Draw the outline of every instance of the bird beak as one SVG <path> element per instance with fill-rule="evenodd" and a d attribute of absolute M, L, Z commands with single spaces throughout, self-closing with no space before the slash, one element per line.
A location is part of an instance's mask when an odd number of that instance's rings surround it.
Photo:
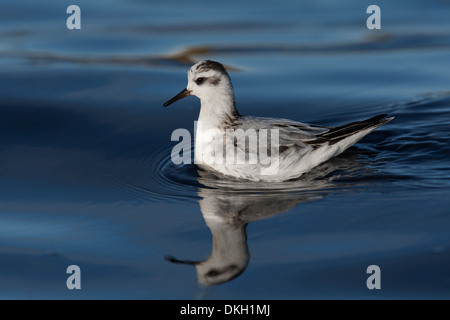
<path fill-rule="evenodd" d="M 169 262 L 179 264 L 194 265 L 194 266 L 200 263 L 200 261 L 181 260 L 170 256 L 165 256 L 165 260 Z"/>
<path fill-rule="evenodd" d="M 164 103 L 163 106 L 164 107 L 166 107 L 181 99 L 186 97 L 190 95 L 191 91 L 190 91 L 186 89 L 183 90 L 171 99 Z"/>

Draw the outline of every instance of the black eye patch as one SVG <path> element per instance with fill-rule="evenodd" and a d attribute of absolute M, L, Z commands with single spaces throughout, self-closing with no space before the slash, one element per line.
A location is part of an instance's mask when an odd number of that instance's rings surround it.
<path fill-rule="evenodd" d="M 203 77 L 200 77 L 198 78 L 194 81 L 198 84 L 196 85 L 201 85 L 205 80 L 207 78 Z"/>

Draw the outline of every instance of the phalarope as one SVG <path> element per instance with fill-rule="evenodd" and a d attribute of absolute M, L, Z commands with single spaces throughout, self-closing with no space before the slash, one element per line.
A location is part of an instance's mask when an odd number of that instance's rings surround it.
<path fill-rule="evenodd" d="M 320 164 L 340 154 L 372 131 L 393 119 L 385 114 L 378 115 L 369 119 L 333 127 L 307 124 L 285 119 L 255 117 L 242 115 L 237 111 L 231 80 L 224 66 L 216 61 L 205 60 L 197 63 L 191 67 L 188 73 L 188 83 L 187 87 L 163 105 L 165 107 L 189 95 L 197 96 L 201 101 L 201 108 L 197 124 L 195 143 L 195 163 L 201 167 L 219 172 L 226 175 L 242 179 L 257 181 L 283 181 L 296 178 Z M 243 143 L 238 143 L 238 137 L 242 138 L 244 132 Z"/>

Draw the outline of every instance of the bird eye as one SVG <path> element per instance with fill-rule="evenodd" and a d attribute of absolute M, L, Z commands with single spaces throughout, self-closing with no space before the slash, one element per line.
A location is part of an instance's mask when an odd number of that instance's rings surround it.
<path fill-rule="evenodd" d="M 195 80 L 195 82 L 198 84 L 196 85 L 200 85 L 204 82 L 205 78 L 204 77 L 200 77 Z"/>

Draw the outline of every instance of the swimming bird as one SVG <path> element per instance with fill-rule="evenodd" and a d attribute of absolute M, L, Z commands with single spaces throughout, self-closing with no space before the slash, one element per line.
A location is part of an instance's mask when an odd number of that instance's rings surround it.
<path fill-rule="evenodd" d="M 378 115 L 366 120 L 354 122 L 335 127 L 308 124 L 286 119 L 246 116 L 241 115 L 237 109 L 231 79 L 225 68 L 221 63 L 210 60 L 203 60 L 192 66 L 188 72 L 188 86 L 162 106 L 166 107 L 181 99 L 191 95 L 198 97 L 201 101 L 201 108 L 195 131 L 195 146 L 194 161 L 200 168 L 213 171 L 236 178 L 255 181 L 278 182 L 295 179 L 322 163 L 342 153 L 372 131 L 394 119 L 386 114 Z"/>

